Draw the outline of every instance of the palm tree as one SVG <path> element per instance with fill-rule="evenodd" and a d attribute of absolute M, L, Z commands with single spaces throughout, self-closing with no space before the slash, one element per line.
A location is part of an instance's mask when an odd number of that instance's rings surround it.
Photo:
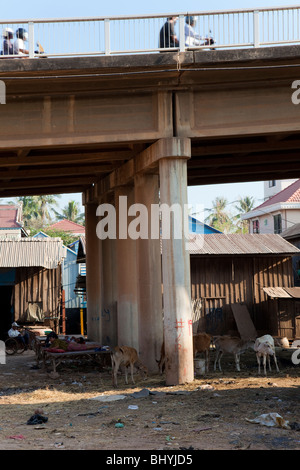
<path fill-rule="evenodd" d="M 72 200 L 68 202 L 68 203 L 62 210 L 61 214 L 54 210 L 55 215 L 58 220 L 62 220 L 66 219 L 77 223 L 84 223 L 84 213 L 79 213 L 79 203 L 73 200 Z"/>
<path fill-rule="evenodd" d="M 226 198 L 222 197 L 216 197 L 212 204 L 212 209 L 210 209 L 211 214 L 204 221 L 214 228 L 222 232 L 228 233 L 232 231 L 233 225 L 232 220 L 230 214 L 226 211 L 226 207 L 228 203 Z"/>
<path fill-rule="evenodd" d="M 15 198 L 15 202 L 11 201 L 10 200 L 9 204 L 14 204 L 16 203 L 22 206 L 22 213 L 25 227 L 28 228 L 32 221 L 38 218 L 38 203 L 36 197 L 37 196 L 22 196 L 24 197 L 19 197 Z"/>
<path fill-rule="evenodd" d="M 50 207 L 54 205 L 58 206 L 57 198 L 61 197 L 59 196 L 61 195 L 44 195 L 42 196 L 36 196 L 38 207 L 38 214 L 41 220 L 42 224 L 42 226 L 45 226 L 47 222 L 51 222 L 51 218 L 50 211 L 54 211 L 53 207 Z"/>
<path fill-rule="evenodd" d="M 254 205 L 255 202 L 254 197 L 246 196 L 244 198 L 240 197 L 237 202 L 239 203 L 235 206 L 235 209 L 239 212 L 235 215 L 235 219 L 237 219 L 237 226 L 238 228 L 237 232 L 242 233 L 249 233 L 249 222 L 246 220 L 241 220 L 241 216 L 249 212 L 253 209 Z"/>

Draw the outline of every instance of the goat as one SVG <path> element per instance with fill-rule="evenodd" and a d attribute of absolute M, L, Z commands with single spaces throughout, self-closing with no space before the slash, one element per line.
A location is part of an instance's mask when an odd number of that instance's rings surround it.
<path fill-rule="evenodd" d="M 216 353 L 214 365 L 214 370 L 216 370 L 216 365 L 218 361 L 219 369 L 222 373 L 221 364 L 221 358 L 224 353 L 232 353 L 234 356 L 237 371 L 240 371 L 240 354 L 250 348 L 254 348 L 254 340 L 243 340 L 239 337 L 222 336 L 214 337 L 214 342 L 216 349 Z"/>
<path fill-rule="evenodd" d="M 263 359 L 264 374 L 266 375 L 266 359 L 268 359 L 269 370 L 271 371 L 270 356 L 273 356 L 276 367 L 277 372 L 279 372 L 276 355 L 275 352 L 275 346 L 273 337 L 270 335 L 264 335 L 264 336 L 257 338 L 254 345 L 254 350 L 256 353 L 257 360 L 258 364 L 258 372 L 260 375 L 260 362 L 261 356 Z"/>
<path fill-rule="evenodd" d="M 116 346 L 111 354 L 113 387 L 117 387 L 117 375 L 120 365 L 125 365 L 125 383 L 128 384 L 128 368 L 130 365 L 131 371 L 131 379 L 133 384 L 135 384 L 133 376 L 133 370 L 134 366 L 139 370 L 144 379 L 148 376 L 148 370 L 146 366 L 141 362 L 138 356 L 136 349 L 131 347 L 125 346 Z"/>
<path fill-rule="evenodd" d="M 205 371 L 208 372 L 209 368 L 209 354 L 210 346 L 212 338 L 209 334 L 205 333 L 199 333 L 193 336 L 193 355 L 195 359 L 197 353 L 205 353 Z"/>
<path fill-rule="evenodd" d="M 193 336 L 193 357 L 195 358 L 196 354 L 204 352 L 206 356 L 205 361 L 205 369 L 208 373 L 209 365 L 209 350 L 211 342 L 211 336 L 205 333 L 199 333 Z M 160 360 L 155 360 L 157 361 L 160 374 L 162 374 L 165 367 L 166 360 L 165 353 L 165 346 L 163 341 L 161 348 Z"/>

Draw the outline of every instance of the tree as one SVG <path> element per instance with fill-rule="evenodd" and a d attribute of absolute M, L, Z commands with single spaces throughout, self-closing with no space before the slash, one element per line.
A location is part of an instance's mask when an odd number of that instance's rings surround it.
<path fill-rule="evenodd" d="M 72 200 L 68 202 L 68 203 L 63 209 L 61 214 L 54 210 L 55 215 L 58 220 L 65 220 L 65 219 L 69 220 L 73 222 L 80 223 L 84 224 L 84 213 L 79 213 L 79 205 L 76 201 Z"/>
<path fill-rule="evenodd" d="M 52 205 L 58 206 L 57 198 L 61 197 L 59 196 L 61 195 L 45 195 L 41 196 L 36 196 L 38 208 L 38 216 L 40 217 L 42 224 L 43 228 L 47 223 L 47 222 L 51 222 L 51 218 L 50 211 L 54 211 L 53 207 L 50 206 L 54 206 Z"/>
<path fill-rule="evenodd" d="M 241 216 L 249 212 L 253 209 L 254 205 L 255 202 L 254 197 L 246 196 L 244 198 L 240 197 L 237 202 L 239 203 L 235 206 L 235 208 L 238 212 L 235 216 L 236 221 L 237 219 L 237 232 L 240 233 L 249 233 L 249 223 L 247 220 L 243 220 L 242 221 Z"/>
<path fill-rule="evenodd" d="M 211 214 L 204 220 L 212 227 L 222 232 L 227 233 L 232 232 L 233 228 L 233 223 L 230 214 L 226 211 L 226 207 L 228 203 L 226 198 L 222 197 L 217 197 L 212 204 L 212 209 L 210 209 Z"/>
<path fill-rule="evenodd" d="M 38 203 L 36 197 L 37 196 L 24 196 L 22 197 L 17 197 L 14 202 L 12 201 L 8 203 L 10 204 L 14 204 L 16 203 L 22 205 L 22 212 L 24 224 L 25 228 L 27 228 L 32 224 L 33 220 L 37 219 L 39 214 L 38 213 Z"/>

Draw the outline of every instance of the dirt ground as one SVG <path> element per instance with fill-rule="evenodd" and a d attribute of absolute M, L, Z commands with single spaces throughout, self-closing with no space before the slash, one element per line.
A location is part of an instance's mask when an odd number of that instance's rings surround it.
<path fill-rule="evenodd" d="M 224 356 L 222 360 L 223 373 L 213 370 L 213 356 L 211 360 L 210 371 L 206 376 L 197 377 L 192 383 L 171 387 L 165 386 L 164 375 L 152 375 L 144 381 L 135 374 L 136 386 L 124 385 L 124 376 L 119 378 L 118 390 L 112 388 L 110 368 L 100 368 L 95 362 L 65 363 L 58 367 L 59 377 L 52 378 L 50 363 L 47 370 L 37 369 L 33 351 L 26 351 L 22 355 L 6 356 L 6 364 L 0 364 L 0 450 L 148 450 L 243 450 L 300 450 L 300 429 L 299 384 L 300 366 L 293 365 L 291 361 L 279 358 L 280 373 L 269 372 L 267 377 L 258 376 L 254 352 L 241 356 L 241 373 L 236 372 L 232 358 Z M 248 421 L 270 413 L 278 413 L 290 428 L 270 427 Z M 27 421 L 37 410 L 48 419 L 45 424 L 28 425 Z M 133 396 L 142 389 L 147 396 L 143 397 Z"/>

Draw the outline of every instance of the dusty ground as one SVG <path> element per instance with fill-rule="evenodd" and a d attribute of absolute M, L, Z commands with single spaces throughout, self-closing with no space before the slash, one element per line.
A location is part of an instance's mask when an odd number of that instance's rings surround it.
<path fill-rule="evenodd" d="M 33 351 L 27 351 L 21 355 L 8 357 L 5 365 L 0 365 L 0 450 L 22 449 L 45 450 L 65 449 L 70 450 L 179 450 L 185 449 L 204 450 L 270 450 L 300 450 L 300 409 L 299 404 L 300 366 L 293 366 L 291 362 L 279 359 L 280 373 L 270 372 L 267 378 L 258 376 L 254 354 L 241 357 L 241 373 L 236 373 L 231 357 L 222 358 L 223 373 L 211 371 L 207 376 L 195 379 L 193 383 L 174 387 L 165 387 L 164 376 L 153 375 L 144 382 L 136 375 L 136 386 L 124 386 L 123 377 L 119 378 L 118 390 L 112 388 L 110 370 L 106 369 L 101 371 L 95 363 L 62 364 L 58 369 L 59 377 L 54 379 L 49 374 L 50 370 L 34 369 L 35 357 Z M 246 418 L 253 419 L 265 413 L 277 413 L 290 423 L 294 429 L 269 427 L 247 422 Z M 27 425 L 27 421 L 34 413 L 39 408 L 48 419 L 45 425 Z M 100 401 L 93 398 L 101 396 L 127 395 L 125 399 L 113 401 Z M 146 388 L 151 394 L 143 398 L 135 398 L 129 395 Z M 128 409 L 133 404 L 138 409 Z M 115 427 L 118 422 L 124 427 Z"/>

